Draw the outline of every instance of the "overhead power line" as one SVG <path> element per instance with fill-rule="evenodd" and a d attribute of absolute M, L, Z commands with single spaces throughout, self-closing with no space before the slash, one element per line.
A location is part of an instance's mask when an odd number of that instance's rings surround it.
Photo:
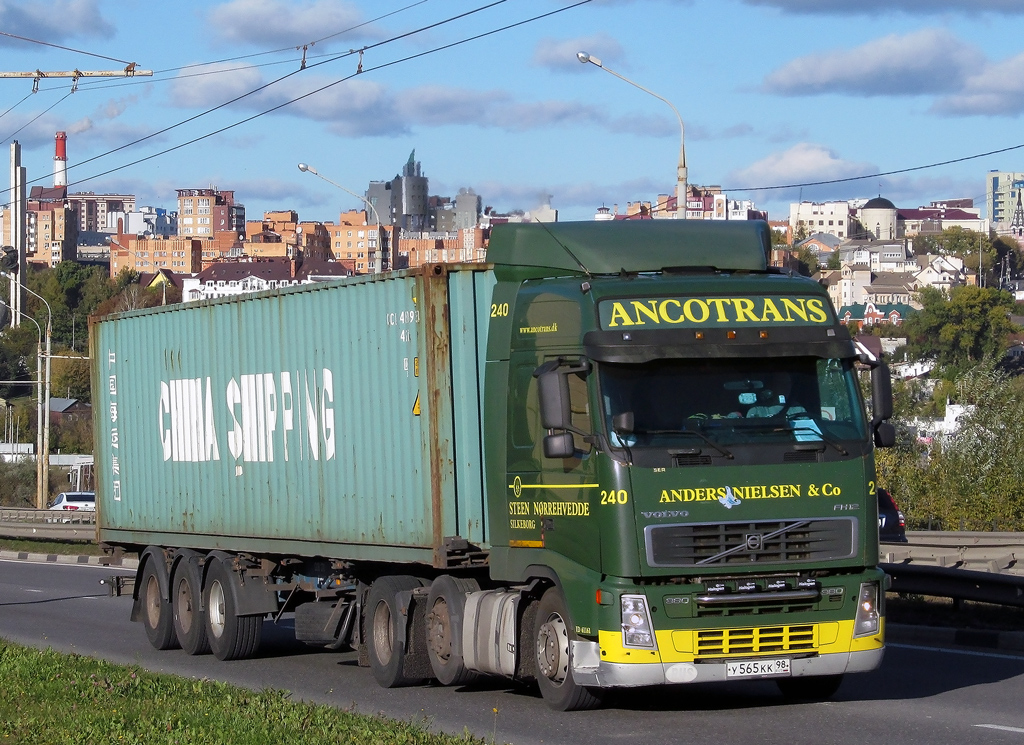
<path fill-rule="evenodd" d="M 6 32 L 0 31 L 0 35 L 19 40 L 50 47 L 107 60 L 118 62 L 122 64 L 129 65 L 134 63 L 128 61 L 81 50 L 71 48 L 47 42 L 33 39 Z"/>
<path fill-rule="evenodd" d="M 339 79 L 311 91 L 232 123 L 174 146 L 107 170 L 67 183 L 71 187 L 131 167 L 206 139 L 286 107 L 351 79 L 357 76 L 449 49 L 555 15 L 589 3 L 593 0 L 580 0 L 573 4 L 475 35 L 422 52 L 371 67 L 366 67 L 353 74 Z M 306 68 L 325 64 L 382 46 L 472 15 L 504 3 L 509 0 L 497 0 L 474 9 L 367 46 L 359 50 L 351 50 Z M 277 83 L 303 71 L 296 70 L 201 113 L 127 144 L 69 167 L 70 170 L 127 148 L 199 118 Z M 35 183 L 45 180 L 49 176 L 45 175 L 30 182 Z"/>
<path fill-rule="evenodd" d="M 973 155 L 928 164 L 889 171 L 836 179 L 780 185 L 770 186 L 744 187 L 735 187 L 723 188 L 722 192 L 766 191 L 837 184 L 906 173 L 939 167 L 977 159 L 1024 148 L 1024 143 Z"/>

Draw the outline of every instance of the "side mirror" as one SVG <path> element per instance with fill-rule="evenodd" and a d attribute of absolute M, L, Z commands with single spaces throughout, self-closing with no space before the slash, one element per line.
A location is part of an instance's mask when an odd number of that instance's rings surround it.
<path fill-rule="evenodd" d="M 612 422 L 613 431 L 618 434 L 633 434 L 635 426 L 634 417 L 634 411 L 627 411 L 614 415 Z"/>
<path fill-rule="evenodd" d="M 567 377 L 556 369 L 541 373 L 538 377 L 538 391 L 540 407 L 541 424 L 544 429 L 565 429 L 571 425 L 570 395 Z"/>
<path fill-rule="evenodd" d="M 576 453 L 572 434 L 564 431 L 563 433 L 553 434 L 545 436 L 543 442 L 544 457 L 552 459 L 562 459 L 575 457 Z"/>
<path fill-rule="evenodd" d="M 877 428 L 879 423 L 890 418 L 893 413 L 893 402 L 891 376 L 889 368 L 886 364 L 882 363 L 871 370 L 873 425 Z"/>
<path fill-rule="evenodd" d="M 896 440 L 896 435 L 895 428 L 890 422 L 881 422 L 876 427 L 874 431 L 874 438 L 875 446 L 879 448 L 887 448 L 895 446 Z"/>

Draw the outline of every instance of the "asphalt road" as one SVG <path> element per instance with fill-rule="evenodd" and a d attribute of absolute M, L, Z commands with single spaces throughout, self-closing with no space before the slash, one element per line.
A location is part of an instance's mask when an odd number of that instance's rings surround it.
<path fill-rule="evenodd" d="M 223 664 L 211 656 L 190 657 L 179 650 L 160 652 L 149 646 L 141 625 L 128 622 L 131 598 L 109 598 L 98 581 L 112 571 L 101 567 L 0 561 L 0 636 L 19 643 L 93 656 L 184 676 L 214 678 L 252 688 L 288 689 L 295 697 L 405 720 L 426 718 L 434 728 L 460 734 L 464 727 L 486 739 L 517 744 L 564 743 L 595 745 L 629 742 L 656 745 L 660 743 L 858 745 L 870 743 L 927 743 L 931 745 L 1024 742 L 1024 656 L 968 650 L 944 650 L 892 644 L 879 671 L 848 677 L 833 701 L 820 704 L 786 705 L 771 682 L 755 682 L 622 691 L 614 695 L 604 710 L 566 714 L 549 711 L 534 691 L 497 681 L 468 688 L 421 687 L 386 691 L 377 687 L 368 670 L 357 667 L 353 654 L 313 650 L 295 642 L 289 629 L 266 624 L 259 658 Z"/>

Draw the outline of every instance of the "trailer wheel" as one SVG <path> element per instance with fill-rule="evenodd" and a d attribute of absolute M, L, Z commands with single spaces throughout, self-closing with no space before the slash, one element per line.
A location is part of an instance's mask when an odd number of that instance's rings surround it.
<path fill-rule="evenodd" d="M 576 684 L 572 674 L 570 642 L 576 638 L 563 595 L 558 588 L 552 587 L 545 592 L 538 604 L 533 636 L 535 647 L 538 686 L 546 704 L 554 710 L 565 711 L 592 709 L 598 707 L 602 701 L 600 690 L 584 687 Z"/>
<path fill-rule="evenodd" d="M 781 678 L 776 681 L 778 687 L 784 698 L 790 702 L 822 702 L 830 699 L 838 690 L 844 678 L 842 674 L 833 675 L 790 678 Z"/>
<path fill-rule="evenodd" d="M 144 567 L 140 583 L 139 598 L 141 605 L 141 618 L 151 645 L 158 650 L 165 650 L 177 647 L 178 643 L 173 623 L 171 605 L 166 599 L 169 594 L 168 572 L 161 552 L 157 551 L 149 554 Z"/>
<path fill-rule="evenodd" d="M 237 581 L 231 571 L 219 560 L 213 558 L 207 572 L 204 590 L 204 602 L 208 641 L 214 656 L 225 661 L 251 657 L 259 647 L 262 633 L 263 617 L 258 615 L 238 616 L 235 602 L 234 585 Z"/>
<path fill-rule="evenodd" d="M 442 685 L 464 685 L 476 679 L 479 674 L 466 668 L 462 652 L 462 637 L 467 593 L 479 591 L 479 585 L 476 580 L 443 575 L 432 581 L 427 603 L 426 630 L 427 652 L 435 676 Z"/>
<path fill-rule="evenodd" d="M 206 619 L 202 604 L 202 578 L 198 560 L 199 556 L 196 552 L 183 550 L 174 568 L 171 584 L 171 597 L 174 627 L 178 639 L 184 651 L 190 655 L 206 654 L 210 652 Z"/>
<path fill-rule="evenodd" d="M 407 631 L 412 625 L 407 623 L 408 611 L 403 614 L 398 597 L 399 592 L 416 589 L 422 586 L 419 580 L 411 576 L 382 576 L 373 582 L 368 595 L 366 606 L 367 649 L 371 671 L 379 684 L 385 688 L 414 685 L 424 682 L 423 677 L 411 677 L 404 674 L 405 660 L 409 644 Z"/>

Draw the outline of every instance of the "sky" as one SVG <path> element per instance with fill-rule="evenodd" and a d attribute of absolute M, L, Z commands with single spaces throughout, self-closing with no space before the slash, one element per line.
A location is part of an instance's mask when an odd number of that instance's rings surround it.
<path fill-rule="evenodd" d="M 397 0 L 179 0 L 173 4 L 103 0 L 0 0 L 0 72 L 121 70 L 130 61 L 153 76 L 79 79 L 44 78 L 33 95 L 31 78 L 0 78 L 0 124 L 6 175 L 9 142 L 19 140 L 30 185 L 53 185 L 54 132 L 67 131 L 70 191 L 137 194 L 137 204 L 176 209 L 177 188 L 232 189 L 252 220 L 271 210 L 296 210 L 302 220 L 336 221 L 340 211 L 363 206 L 350 192 L 364 193 L 370 181 L 391 180 L 414 152 L 433 195 L 451 196 L 470 188 L 498 212 L 535 209 L 548 201 L 562 220 L 590 220 L 599 208 L 655 199 L 674 190 L 682 132 L 672 104 L 682 119 L 690 184 L 721 186 L 731 198 L 751 200 L 772 219 L 788 219 L 790 202 L 885 197 L 904 209 L 952 198 L 971 198 L 984 210 L 985 174 L 991 170 L 1024 172 L 1024 5 L 1021 0 Z M 578 50 L 599 58 L 606 69 L 578 62 Z M 313 166 L 328 182 L 296 168 L 299 162 Z M 655 94 L 631 86 L 608 69 Z"/>

